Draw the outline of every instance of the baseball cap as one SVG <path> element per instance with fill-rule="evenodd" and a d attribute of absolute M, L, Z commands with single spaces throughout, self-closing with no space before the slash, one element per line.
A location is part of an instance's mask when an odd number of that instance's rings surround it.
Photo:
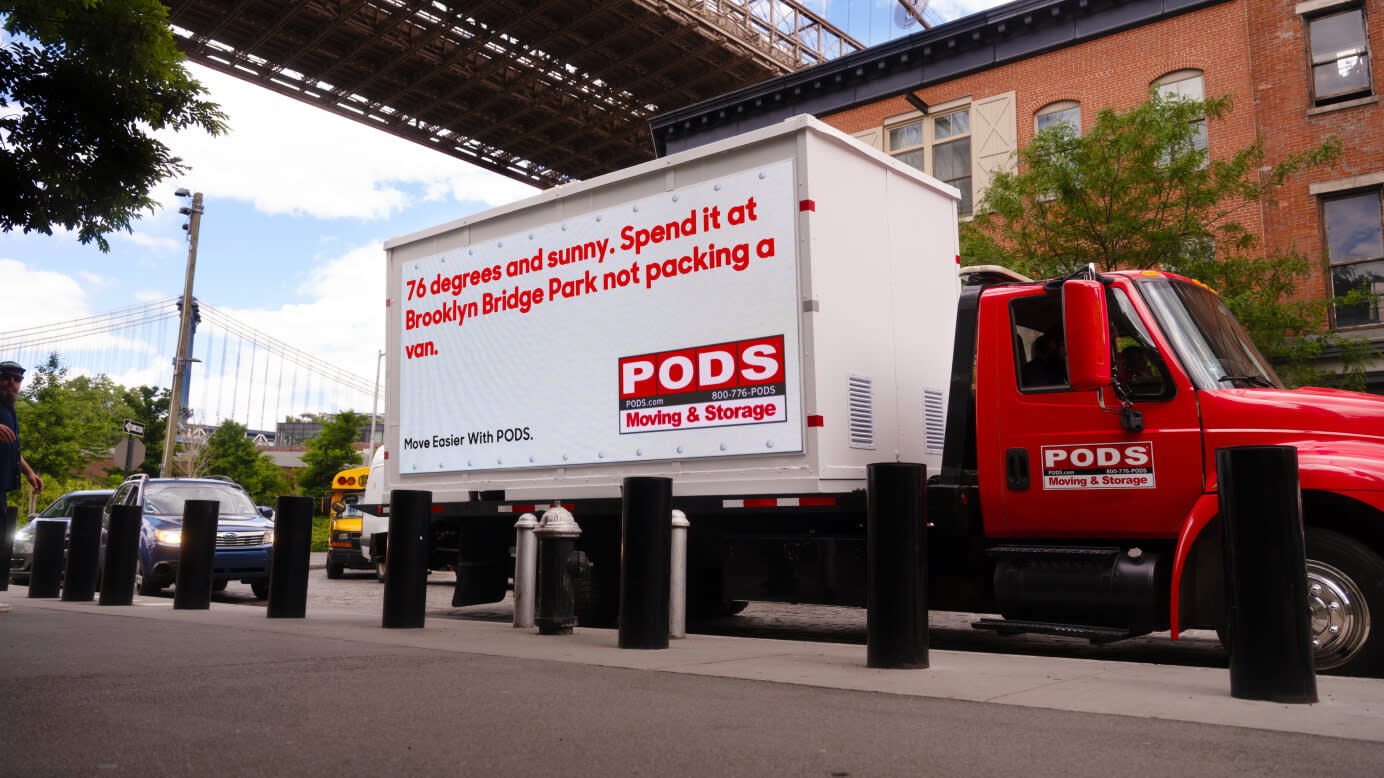
<path fill-rule="evenodd" d="M 17 374 L 22 377 L 26 370 L 18 363 L 13 361 L 0 362 L 0 373 L 4 373 Z"/>

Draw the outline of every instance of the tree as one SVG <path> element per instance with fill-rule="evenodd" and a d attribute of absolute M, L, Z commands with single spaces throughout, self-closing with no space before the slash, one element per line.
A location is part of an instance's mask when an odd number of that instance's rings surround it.
<path fill-rule="evenodd" d="M 95 241 L 102 251 L 110 249 L 105 234 L 126 229 L 140 211 L 152 211 L 157 203 L 148 193 L 161 180 L 186 172 L 181 160 L 148 132 L 197 126 L 216 136 L 225 130 L 225 116 L 216 105 L 201 98 L 206 90 L 186 72 L 168 24 L 166 7 L 158 0 L 0 0 L 0 13 L 10 36 L 0 48 L 0 108 L 7 109 L 0 117 L 0 180 L 10 182 L 0 189 L 0 229 L 51 234 L 54 226 L 75 231 L 83 244 Z"/>
<path fill-rule="evenodd" d="M 204 472 L 230 477 L 246 489 L 258 504 L 272 504 L 277 496 L 287 493 L 288 483 L 283 470 L 266 454 L 258 450 L 246 435 L 246 427 L 236 422 L 226 421 L 207 438 L 206 468 Z"/>
<path fill-rule="evenodd" d="M 325 422 L 320 433 L 307 443 L 307 450 L 303 456 L 305 468 L 299 477 L 300 493 L 311 496 L 319 495 L 330 487 L 332 479 L 340 470 L 361 464 L 361 455 L 352 444 L 359 438 L 361 427 L 369 419 L 366 415 L 344 410 L 334 418 Z"/>
<path fill-rule="evenodd" d="M 62 366 L 57 355 L 52 353 L 47 361 L 30 371 L 17 404 L 17 411 L 21 424 L 21 443 L 25 458 L 35 470 L 45 477 L 45 488 L 38 501 L 43 502 L 61 495 L 56 489 L 76 478 L 90 478 L 84 471 L 91 463 L 108 458 L 111 450 L 122 437 L 121 427 L 124 418 L 132 418 L 132 411 L 125 401 L 124 391 L 104 375 L 93 378 L 85 376 L 68 377 L 68 369 Z"/>
<path fill-rule="evenodd" d="M 209 442 L 209 437 L 203 427 L 186 428 L 179 435 L 181 442 L 177 443 L 172 464 L 173 471 L 170 475 L 177 477 L 200 477 L 208 473 L 212 452 Z"/>
<path fill-rule="evenodd" d="M 1322 382 L 1312 360 L 1329 345 L 1343 345 L 1361 355 L 1358 346 L 1323 329 L 1331 300 L 1299 300 L 1293 293 L 1310 272 L 1310 261 L 1300 251 L 1265 252 L 1257 235 L 1238 220 L 1240 215 L 1273 202 L 1272 195 L 1294 174 L 1338 159 L 1342 145 L 1336 140 L 1267 166 L 1262 141 L 1213 160 L 1199 142 L 1204 122 L 1222 121 L 1233 109 L 1230 95 L 1199 101 L 1153 94 L 1146 103 L 1125 112 L 1103 109 L 1085 135 L 1062 123 L 1039 132 L 1018 153 L 1018 170 L 996 174 L 973 221 L 962 225 L 962 253 L 969 264 L 997 263 L 1035 277 L 1062 277 L 1090 264 L 1102 272 L 1118 269 L 1163 269 L 1197 279 L 1215 288 L 1289 383 Z M 1338 382 L 1363 384 L 1362 359 L 1356 358 Z"/>

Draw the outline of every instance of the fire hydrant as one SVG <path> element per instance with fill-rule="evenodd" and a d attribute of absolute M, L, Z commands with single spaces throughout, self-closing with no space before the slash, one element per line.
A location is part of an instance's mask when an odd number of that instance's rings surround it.
<path fill-rule="evenodd" d="M 574 579 L 585 572 L 588 563 L 584 554 L 575 550 L 575 541 L 581 534 L 581 529 L 570 512 L 556 505 L 544 513 L 535 532 L 538 540 L 537 600 L 535 622 L 541 634 L 570 634 L 577 623 Z"/>

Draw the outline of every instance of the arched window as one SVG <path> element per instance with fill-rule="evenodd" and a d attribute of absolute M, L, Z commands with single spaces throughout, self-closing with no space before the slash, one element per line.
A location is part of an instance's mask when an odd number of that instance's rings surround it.
<path fill-rule="evenodd" d="M 1187 69 L 1170 73 L 1156 80 L 1153 85 L 1159 95 L 1165 97 L 1174 97 L 1203 102 L 1205 98 L 1203 70 Z M 1204 151 L 1208 148 L 1206 122 L 1205 117 L 1193 121 L 1196 132 L 1194 140 L 1194 148 Z"/>
<path fill-rule="evenodd" d="M 1081 131 L 1080 103 L 1068 100 L 1050 103 L 1038 110 L 1035 114 L 1035 130 L 1040 131 L 1055 126 L 1064 124 L 1072 128 L 1075 133 L 1079 135 Z"/>

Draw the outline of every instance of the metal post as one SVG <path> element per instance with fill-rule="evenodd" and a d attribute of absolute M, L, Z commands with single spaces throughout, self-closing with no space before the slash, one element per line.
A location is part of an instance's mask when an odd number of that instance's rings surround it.
<path fill-rule="evenodd" d="M 99 560 L 101 533 L 102 509 L 98 504 L 76 507 L 71 520 L 68 533 L 68 546 L 61 600 L 76 602 L 89 602 L 94 599 L 97 569 Z"/>
<path fill-rule="evenodd" d="M 0 504 L 0 514 L 3 514 L 3 526 L 0 526 L 0 591 L 7 591 L 9 586 L 9 572 L 11 568 L 13 544 L 18 515 L 18 508 Z"/>
<path fill-rule="evenodd" d="M 867 665 L 872 668 L 903 669 L 929 667 L 927 617 L 925 508 L 923 492 L 926 473 L 924 465 L 911 463 L 877 463 L 867 466 Z"/>
<path fill-rule="evenodd" d="M 626 477 L 623 482 L 622 521 L 622 543 L 618 629 L 619 648 L 642 649 L 663 649 L 668 647 L 669 623 L 671 539 L 671 479 L 664 477 Z"/>
<path fill-rule="evenodd" d="M 184 504 L 180 549 L 175 581 L 174 609 L 209 609 L 213 579 L 213 568 L 219 512 L 219 500 L 187 500 Z"/>
<path fill-rule="evenodd" d="M 275 508 L 275 523 L 267 611 L 267 618 L 304 618 L 306 610 L 312 528 L 313 498 L 301 496 L 278 496 Z"/>
<path fill-rule="evenodd" d="M 376 447 L 375 440 L 377 412 L 379 395 L 380 369 L 385 352 L 382 350 L 378 352 L 377 361 L 377 368 L 375 380 L 375 386 L 372 406 L 370 436 L 369 445 L 368 449 L 369 453 L 366 459 L 366 467 L 373 465 L 373 458 Z"/>
<path fill-rule="evenodd" d="M 430 491 L 395 489 L 391 494 L 389 527 L 387 545 L 388 572 L 384 586 L 382 628 L 422 628 L 425 622 L 428 539 L 432 495 Z"/>
<path fill-rule="evenodd" d="M 203 194 L 199 192 L 193 195 L 191 208 L 179 209 L 190 216 L 188 227 L 189 246 L 179 332 L 178 351 L 174 361 L 174 375 L 170 390 L 169 408 L 160 473 L 165 477 L 173 476 L 173 461 L 176 449 L 177 427 L 181 419 L 181 409 L 186 400 L 183 394 L 184 375 L 188 358 L 187 348 L 192 317 L 193 289 Z M 186 196 L 187 190 L 179 189 L 178 196 Z"/>
<path fill-rule="evenodd" d="M 142 522 L 142 507 L 137 505 L 113 505 L 107 532 L 105 559 L 102 577 L 99 604 L 115 606 L 133 604 L 134 584 L 138 553 L 139 538 Z"/>
<path fill-rule="evenodd" d="M 516 558 L 514 578 L 514 627 L 519 628 L 532 628 L 535 624 L 535 592 L 537 557 L 537 539 L 534 532 L 539 523 L 533 513 L 524 513 L 514 525 L 516 532 Z"/>
<path fill-rule="evenodd" d="M 570 512 L 559 506 L 555 506 L 544 513 L 536 531 L 538 551 L 536 611 L 535 622 L 541 635 L 571 634 L 577 622 L 575 607 L 574 568 L 578 567 L 574 541 L 582 534 L 580 527 Z"/>
<path fill-rule="evenodd" d="M 671 532 L 671 563 L 669 614 L 669 638 L 686 638 L 686 594 L 687 572 L 687 535 L 690 524 L 683 511 L 675 509 L 672 511 Z"/>
<path fill-rule="evenodd" d="M 64 549 L 67 524 L 61 520 L 49 519 L 37 519 L 35 525 L 30 581 L 28 596 L 32 598 L 53 598 L 59 596 L 64 563 Z"/>
<path fill-rule="evenodd" d="M 1244 446 L 1220 448 L 1216 453 L 1225 573 L 1226 633 L 1232 697 L 1286 703 L 1317 703 L 1305 563 L 1305 546 L 1296 448 L 1289 446 Z"/>

